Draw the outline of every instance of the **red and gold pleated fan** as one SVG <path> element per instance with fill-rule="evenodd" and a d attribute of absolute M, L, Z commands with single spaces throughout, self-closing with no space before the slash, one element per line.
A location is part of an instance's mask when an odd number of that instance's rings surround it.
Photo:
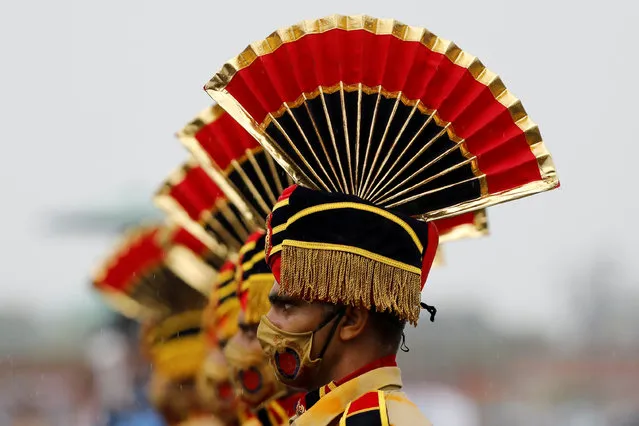
<path fill-rule="evenodd" d="M 250 233 L 250 227 L 245 220 L 245 216 L 210 177 L 202 167 L 198 165 L 195 159 L 190 158 L 187 162 L 173 172 L 163 184 L 154 197 L 154 201 L 158 207 L 162 209 L 174 220 L 182 226 L 198 236 L 217 256 L 216 268 L 220 268 L 229 254 L 237 251 Z M 202 233 L 201 229 L 207 232 Z"/>
<path fill-rule="evenodd" d="M 202 283 L 196 280 L 210 279 L 191 272 L 190 276 L 186 278 L 175 266 L 192 271 L 196 270 L 201 272 L 201 268 L 187 264 L 196 260 L 196 255 L 186 257 L 179 253 L 169 256 L 170 252 L 177 248 L 196 248 L 192 242 L 193 236 L 189 237 L 189 243 L 186 247 L 186 239 L 179 228 L 168 230 L 162 225 L 149 225 L 130 230 L 93 275 L 93 286 L 114 309 L 127 316 L 138 319 L 159 318 L 183 311 L 203 308 L 206 304 L 207 298 L 198 287 L 202 287 Z M 205 262 L 198 260 L 201 265 Z"/>
<path fill-rule="evenodd" d="M 456 216 L 440 219 L 435 221 L 438 231 L 440 244 L 463 239 L 476 238 L 488 235 L 489 232 L 487 214 L 485 209 L 473 211 L 461 214 Z"/>
<path fill-rule="evenodd" d="M 390 19 L 336 15 L 307 21 L 276 31 L 264 40 L 252 44 L 238 56 L 225 64 L 205 86 L 205 91 L 253 135 L 297 182 L 314 189 L 352 194 L 383 208 L 427 220 L 449 217 L 559 187 L 559 183 L 552 160 L 543 142 L 537 125 L 529 118 L 520 101 L 508 91 L 498 76 L 489 70 L 475 57 L 425 29 L 409 26 Z"/>
<path fill-rule="evenodd" d="M 439 244 L 433 263 L 433 267 L 440 267 L 445 266 L 444 250 L 441 244 L 462 239 L 474 238 L 478 238 L 489 234 L 489 230 L 486 210 L 482 209 L 471 212 L 464 213 L 456 216 L 440 219 L 435 221 L 439 235 Z"/>
<path fill-rule="evenodd" d="M 190 151 L 203 168 L 247 218 L 255 230 L 264 228 L 264 220 L 284 189 L 292 184 L 291 179 L 253 137 L 219 106 L 213 105 L 200 112 L 196 117 L 177 133 L 178 138 Z"/>

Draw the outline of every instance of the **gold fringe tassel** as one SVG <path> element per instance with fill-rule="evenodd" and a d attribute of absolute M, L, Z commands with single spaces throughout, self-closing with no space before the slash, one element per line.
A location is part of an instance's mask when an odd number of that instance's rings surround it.
<path fill-rule="evenodd" d="M 268 297 L 274 283 L 274 276 L 270 274 L 257 274 L 248 278 L 243 285 L 247 285 L 249 294 L 245 314 L 245 320 L 249 323 L 254 324 L 259 322 L 262 316 L 267 314 L 271 306 L 270 301 Z"/>
<path fill-rule="evenodd" d="M 240 303 L 236 296 L 219 305 L 216 315 L 216 321 L 217 335 L 220 340 L 228 340 L 238 331 L 238 317 L 240 310 Z"/>
<path fill-rule="evenodd" d="M 293 296 L 309 301 L 318 300 L 372 309 L 372 307 L 381 312 L 392 312 L 402 319 L 416 325 L 420 314 L 421 286 L 419 274 L 394 267 L 355 254 L 338 251 L 293 247 L 284 245 L 282 249 L 280 286 L 281 290 Z"/>
<path fill-rule="evenodd" d="M 157 344 L 151 349 L 151 361 L 154 368 L 164 376 L 172 380 L 182 380 L 188 378 L 194 378 L 204 362 L 206 354 L 206 350 L 205 339 L 203 334 L 180 338 L 168 342 Z"/>
<path fill-rule="evenodd" d="M 218 305 L 217 301 L 211 301 L 205 310 L 203 315 L 202 326 L 209 334 L 214 334 L 218 340 L 228 340 L 237 332 L 238 326 L 237 320 L 240 309 L 240 303 L 238 297 L 233 297 Z"/>

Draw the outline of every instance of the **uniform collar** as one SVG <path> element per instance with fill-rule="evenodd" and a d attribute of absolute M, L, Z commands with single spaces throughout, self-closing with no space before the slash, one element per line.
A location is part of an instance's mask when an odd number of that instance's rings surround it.
<path fill-rule="evenodd" d="M 269 402 L 262 408 L 257 411 L 256 415 L 262 425 L 277 425 L 288 424 L 288 419 L 294 415 L 296 403 L 300 398 L 301 394 L 298 393 L 290 395 Z"/>
<path fill-rule="evenodd" d="M 308 393 L 298 402 L 295 413 L 297 417 L 294 424 L 298 426 L 322 424 L 327 424 L 344 411 L 349 402 L 372 390 L 377 390 L 389 386 L 402 387 L 401 374 L 396 362 L 395 355 L 382 358 L 355 371 L 347 376 Z"/>

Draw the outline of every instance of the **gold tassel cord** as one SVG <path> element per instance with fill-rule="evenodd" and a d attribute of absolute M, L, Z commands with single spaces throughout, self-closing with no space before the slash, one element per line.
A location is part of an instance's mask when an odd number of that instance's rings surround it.
<path fill-rule="evenodd" d="M 282 249 L 280 287 L 281 291 L 308 301 L 323 301 L 361 307 L 368 309 L 374 308 L 380 312 L 391 312 L 416 326 L 420 314 L 421 282 L 419 274 L 373 260 L 356 254 L 338 251 L 308 248 L 292 247 L 284 245 Z"/>
<path fill-rule="evenodd" d="M 168 342 L 156 343 L 151 349 L 151 360 L 154 367 L 164 376 L 174 380 L 180 380 L 195 376 L 204 362 L 206 351 L 204 336 L 200 334 L 196 336 L 179 338 Z"/>
<path fill-rule="evenodd" d="M 270 309 L 271 305 L 268 297 L 274 283 L 274 278 L 272 274 L 256 274 L 250 277 L 242 284 L 248 288 L 249 295 L 247 299 L 247 303 L 245 313 L 245 318 L 248 324 L 253 324 L 259 323 L 262 316 L 267 314 Z"/>

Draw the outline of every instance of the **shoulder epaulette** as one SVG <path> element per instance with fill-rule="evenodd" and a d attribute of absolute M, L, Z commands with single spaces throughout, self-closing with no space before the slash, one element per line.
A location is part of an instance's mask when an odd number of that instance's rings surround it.
<path fill-rule="evenodd" d="M 341 426 L 389 426 L 389 422 L 384 393 L 383 391 L 373 391 L 365 394 L 348 404 L 339 424 Z"/>

